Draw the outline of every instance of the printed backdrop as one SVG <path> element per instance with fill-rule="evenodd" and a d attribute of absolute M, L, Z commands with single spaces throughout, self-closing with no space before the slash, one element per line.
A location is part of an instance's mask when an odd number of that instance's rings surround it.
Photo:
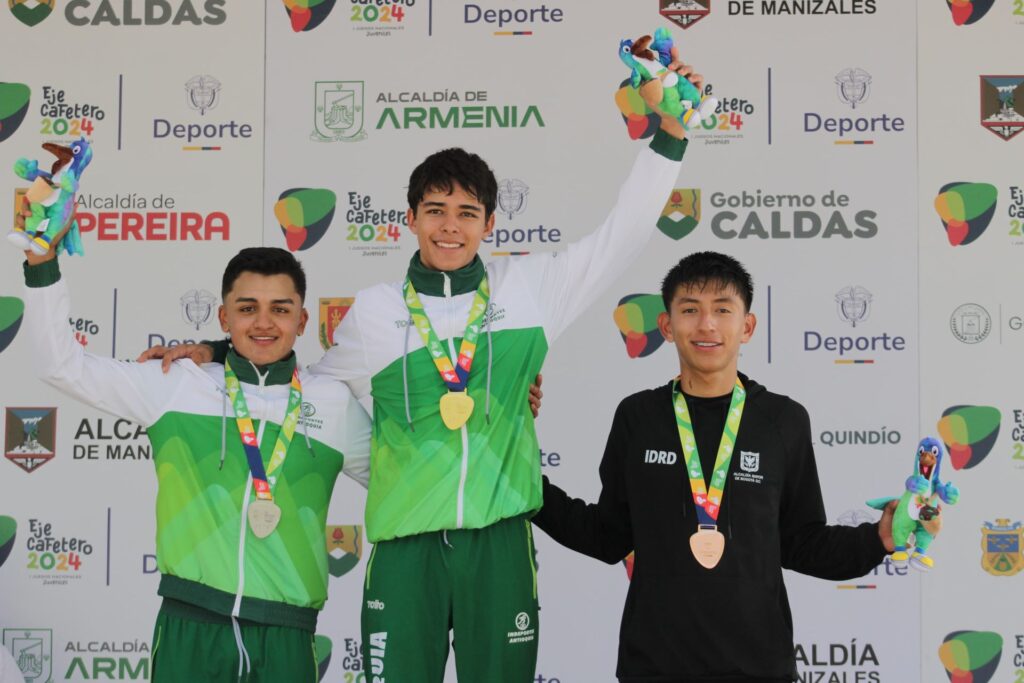
<path fill-rule="evenodd" d="M 437 148 L 461 145 L 487 158 L 501 182 L 496 232 L 481 250 L 488 260 L 563 248 L 598 225 L 643 140 L 645 121 L 623 117 L 614 94 L 628 73 L 616 56 L 620 40 L 667 27 L 722 103 L 715 119 L 694 134 L 679 181 L 646 252 L 555 345 L 544 370 L 546 399 L 538 426 L 544 472 L 577 496 L 597 500 L 597 466 L 613 409 L 624 395 L 668 380 L 678 364 L 655 330 L 659 278 L 679 257 L 703 248 L 738 256 L 755 275 L 757 328 L 740 367 L 773 390 L 794 396 L 809 409 L 828 517 L 840 525 L 876 519 L 864 500 L 900 492 L 920 436 L 938 434 L 951 452 L 942 473 L 964 492 L 934 547 L 937 567 L 927 576 L 884 564 L 860 580 L 836 584 L 788 574 L 801 683 L 1018 682 L 1024 680 L 1022 539 L 1024 467 L 1024 399 L 1019 395 L 1024 309 L 1016 295 L 1024 246 L 1024 61 L 1022 0 L 634 0 L 611 3 L 577 0 L 266 0 L 12 0 L 0 19 L 0 170 L 0 214 L 12 217 L 19 180 L 10 170 L 20 156 L 51 162 L 40 144 L 88 136 L 96 151 L 77 204 L 87 256 L 61 260 L 74 297 L 70 331 L 90 352 L 129 360 L 149 346 L 214 337 L 222 265 L 242 246 L 289 247 L 308 268 L 311 325 L 297 347 L 305 364 L 319 358 L 360 287 L 401 277 L 416 244 L 405 223 L 405 187 L 411 167 Z M 0 274 L 0 386 L 5 462 L 0 463 L 0 634 L 29 681 L 147 680 L 157 581 L 153 541 L 155 481 L 149 443 L 139 427 L 63 397 L 33 377 L 31 344 L 18 332 L 22 313 L 20 254 L 11 248 Z M 538 533 L 542 618 L 537 683 L 612 682 L 627 572 L 566 551 Z M 362 534 L 363 489 L 348 479 L 337 487 L 329 514 L 330 599 L 319 626 L 323 681 L 364 681 L 359 646 L 359 601 L 368 548 Z M 280 208 L 301 206 L 300 220 Z"/>

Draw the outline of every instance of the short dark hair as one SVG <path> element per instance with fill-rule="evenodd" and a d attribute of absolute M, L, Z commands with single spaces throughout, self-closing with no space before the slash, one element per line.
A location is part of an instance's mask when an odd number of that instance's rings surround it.
<path fill-rule="evenodd" d="M 485 218 L 489 219 L 495 210 L 497 197 L 497 182 L 494 174 L 486 162 L 479 156 L 459 148 L 449 148 L 437 152 L 429 156 L 415 168 L 410 176 L 407 197 L 410 208 L 414 213 L 427 192 L 438 191 L 451 194 L 457 184 L 483 204 L 485 211 Z"/>
<path fill-rule="evenodd" d="M 680 287 L 688 288 L 694 286 L 701 290 L 710 285 L 717 289 L 734 288 L 744 303 L 746 311 L 750 312 L 753 296 L 753 282 L 751 276 L 741 263 L 729 256 L 716 252 L 707 251 L 692 253 L 681 260 L 669 271 L 662 283 L 661 292 L 666 311 L 670 310 L 672 300 Z"/>
<path fill-rule="evenodd" d="M 252 247 L 241 249 L 228 263 L 223 274 L 222 285 L 222 300 L 226 301 L 227 296 L 239 276 L 244 272 L 251 272 L 263 275 L 272 275 L 283 274 L 289 276 L 292 280 L 301 300 L 304 302 L 306 290 L 306 277 L 300 262 L 287 250 L 275 247 Z"/>

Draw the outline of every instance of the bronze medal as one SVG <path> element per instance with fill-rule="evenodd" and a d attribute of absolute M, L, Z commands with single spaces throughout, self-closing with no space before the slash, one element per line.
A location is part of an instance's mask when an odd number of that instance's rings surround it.
<path fill-rule="evenodd" d="M 725 538 L 723 534 L 717 530 L 717 525 L 699 525 L 697 532 L 690 536 L 690 544 L 691 550 L 698 563 L 707 569 L 712 569 L 718 564 L 724 552 Z"/>
<path fill-rule="evenodd" d="M 255 536 L 262 539 L 270 535 L 277 527 L 282 515 L 280 507 L 271 500 L 257 499 L 250 503 L 247 511 L 247 515 L 250 527 Z"/>

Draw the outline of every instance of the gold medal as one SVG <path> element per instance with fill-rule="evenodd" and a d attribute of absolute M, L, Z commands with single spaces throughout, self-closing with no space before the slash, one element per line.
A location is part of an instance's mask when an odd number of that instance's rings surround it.
<path fill-rule="evenodd" d="M 468 391 L 455 392 L 450 391 L 440 398 L 440 411 L 443 422 L 450 430 L 458 430 L 467 422 L 474 409 L 474 400 L 468 395 Z"/>
<path fill-rule="evenodd" d="M 690 544 L 691 550 L 698 563 L 707 569 L 712 569 L 718 564 L 724 552 L 725 538 L 723 534 L 718 531 L 716 525 L 698 525 L 698 531 L 690 537 Z"/>
<path fill-rule="evenodd" d="M 247 513 L 249 524 L 255 536 L 262 539 L 270 535 L 276 528 L 281 518 L 282 513 L 280 507 L 271 500 L 257 499 L 249 504 Z"/>

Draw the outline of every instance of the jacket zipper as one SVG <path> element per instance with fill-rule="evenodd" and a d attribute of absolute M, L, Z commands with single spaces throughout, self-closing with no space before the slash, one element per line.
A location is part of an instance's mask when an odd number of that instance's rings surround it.
<path fill-rule="evenodd" d="M 468 473 L 468 459 L 469 455 L 468 432 L 467 426 L 464 424 L 460 429 L 462 450 L 459 481 L 457 493 L 456 528 L 462 528 L 464 523 L 464 504 L 465 486 Z M 455 330 L 453 316 L 453 302 L 450 276 L 446 273 L 442 272 L 444 283 L 444 294 L 446 302 L 447 321 L 449 330 Z M 450 355 L 453 365 L 457 362 L 458 358 L 454 345 L 454 333 L 448 337 L 448 343 Z"/>

